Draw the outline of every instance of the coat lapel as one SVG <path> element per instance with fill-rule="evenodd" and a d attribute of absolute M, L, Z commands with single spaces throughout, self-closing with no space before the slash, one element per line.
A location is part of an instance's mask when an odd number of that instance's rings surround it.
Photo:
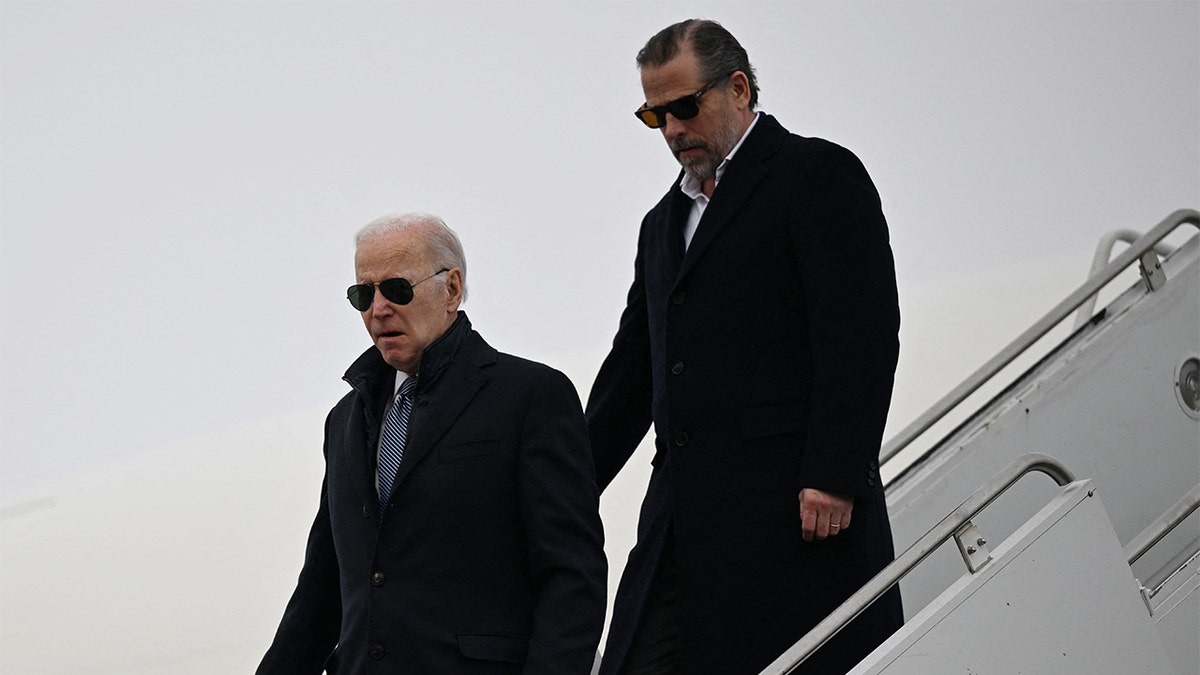
<path fill-rule="evenodd" d="M 685 253 L 683 235 L 684 230 L 691 206 L 691 200 L 678 188 L 678 178 L 675 186 L 669 196 L 667 217 L 661 221 L 661 226 L 665 230 L 658 233 L 658 241 L 664 242 L 660 249 L 659 266 L 668 279 L 674 279 L 678 276 Z"/>
<path fill-rule="evenodd" d="M 425 458 L 461 415 L 489 378 L 483 367 L 495 361 L 496 353 L 477 333 L 472 332 L 461 347 L 460 352 L 446 369 L 431 392 L 419 394 L 414 411 L 414 424 L 411 435 L 406 444 L 404 455 L 393 484 L 393 493 L 401 489 L 405 480 Z"/>
<path fill-rule="evenodd" d="M 368 406 L 363 405 L 361 397 L 358 404 L 363 409 L 350 415 L 351 423 L 347 426 L 344 447 L 349 450 L 348 461 L 352 480 L 362 499 L 364 504 L 373 504 L 379 501 L 375 478 L 375 455 L 378 443 L 378 432 L 380 425 L 378 418 Z"/>
<path fill-rule="evenodd" d="M 775 152 L 787 132 L 770 115 L 762 114 L 755 127 L 726 169 L 701 220 L 684 257 L 677 281 L 683 280 L 714 241 L 731 222 L 768 173 L 767 165 L 764 160 Z"/>
<path fill-rule="evenodd" d="M 350 368 L 344 379 L 358 393 L 344 430 L 343 445 L 351 479 L 364 504 L 372 504 L 378 502 L 378 493 L 375 480 L 376 454 L 382 412 L 393 389 L 394 370 L 383 361 L 377 349 L 371 346 Z"/>

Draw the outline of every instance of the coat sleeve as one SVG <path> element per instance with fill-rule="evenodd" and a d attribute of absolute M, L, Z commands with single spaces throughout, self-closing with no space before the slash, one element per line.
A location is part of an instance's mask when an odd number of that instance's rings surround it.
<path fill-rule="evenodd" d="M 799 488 L 811 487 L 867 499 L 879 492 L 878 455 L 888 411 L 899 350 L 898 332 L 900 319 L 893 256 L 877 190 L 862 164 L 849 150 L 828 143 L 805 177 L 807 195 L 815 195 L 799 205 L 793 236 L 799 239 L 801 277 L 808 310 L 807 322 L 811 341 L 813 372 L 812 401 Z"/>
<path fill-rule="evenodd" d="M 524 674 L 590 673 L 603 627 L 606 603 L 607 566 L 603 548 L 603 532 L 598 510 L 599 496 L 591 461 L 582 409 L 574 387 L 564 374 L 546 368 L 546 375 L 534 392 L 522 427 L 518 485 L 521 514 L 528 542 L 529 565 L 536 592 L 532 631 Z"/>
<path fill-rule="evenodd" d="M 588 398 L 586 417 L 598 485 L 602 492 L 623 467 L 649 430 L 652 417 L 652 379 L 649 330 L 644 280 L 643 254 L 644 248 L 640 240 L 635 262 L 635 274 L 612 346 L 597 375 Z M 646 234 L 650 213 L 642 223 L 642 238 Z"/>
<path fill-rule="evenodd" d="M 333 651 L 340 631 L 341 612 L 338 567 L 333 543 L 329 512 L 326 482 L 323 481 L 320 497 L 320 505 L 309 534 L 304 563 L 297 583 L 272 643 L 256 671 L 256 675 L 320 675 Z M 326 439 L 328 439 L 329 421 L 327 417 L 326 424 Z"/>

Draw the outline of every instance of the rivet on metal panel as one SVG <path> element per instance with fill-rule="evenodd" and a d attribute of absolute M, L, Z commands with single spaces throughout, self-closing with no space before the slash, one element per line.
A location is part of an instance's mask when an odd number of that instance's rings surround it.
<path fill-rule="evenodd" d="M 972 573 L 977 572 L 991 560 L 990 551 L 986 546 L 987 542 L 978 529 L 972 522 L 968 521 L 955 532 L 954 538 L 965 563 Z M 965 543 L 967 541 L 975 541 L 974 545 Z"/>
<path fill-rule="evenodd" d="M 1139 271 L 1147 287 L 1147 290 L 1152 292 L 1162 287 L 1167 281 L 1165 273 L 1162 268 L 1161 263 L 1153 249 L 1149 249 L 1139 258 Z"/>

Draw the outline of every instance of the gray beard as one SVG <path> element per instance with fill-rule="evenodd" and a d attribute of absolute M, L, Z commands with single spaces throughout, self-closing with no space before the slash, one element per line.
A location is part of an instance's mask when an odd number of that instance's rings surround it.
<path fill-rule="evenodd" d="M 686 173 L 696 181 L 703 182 L 709 179 L 714 179 L 716 171 L 720 164 L 720 160 L 717 159 L 717 154 L 712 152 L 706 148 L 705 154 L 701 157 L 690 159 L 677 158 Z"/>
<path fill-rule="evenodd" d="M 672 143 L 671 148 L 681 166 L 688 175 L 700 182 L 715 178 L 716 170 L 735 145 L 740 138 L 738 131 L 731 123 L 714 140 L 716 145 L 702 144 L 696 144 L 686 137 L 682 139 L 677 143 Z M 679 153 L 687 149 L 700 147 L 705 151 L 700 157 L 689 159 L 681 158 Z"/>

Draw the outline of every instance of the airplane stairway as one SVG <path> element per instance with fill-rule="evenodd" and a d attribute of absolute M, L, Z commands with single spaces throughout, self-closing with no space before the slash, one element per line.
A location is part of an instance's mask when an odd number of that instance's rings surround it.
<path fill-rule="evenodd" d="M 1161 241 L 1184 224 L 1200 228 L 1200 212 L 1177 210 L 1122 253 L 884 447 L 885 476 L 920 436 L 961 408 L 973 393 L 992 387 L 997 393 L 906 467 L 892 469 L 887 495 L 898 559 L 763 672 L 786 673 L 901 577 L 907 624 L 866 659 L 852 673 L 1200 673 L 1200 344 L 1200 234 L 1171 251 Z M 1089 317 L 1097 292 L 1137 261 L 1143 279 Z M 1030 348 L 1082 308 L 1083 315 L 1070 334 L 1039 359 Z M 998 375 L 1020 358 L 1038 360 L 1009 382 Z M 1020 478 L 1031 471 L 1049 474 L 1053 481 Z"/>

